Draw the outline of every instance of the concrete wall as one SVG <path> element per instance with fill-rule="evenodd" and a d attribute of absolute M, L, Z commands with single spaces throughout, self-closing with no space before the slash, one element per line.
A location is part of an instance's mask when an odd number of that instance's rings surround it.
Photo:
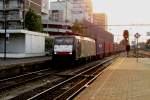
<path fill-rule="evenodd" d="M 8 42 L 7 43 L 7 50 L 6 48 L 7 52 L 8 53 L 24 53 L 25 51 L 25 35 L 23 34 L 10 34 L 10 37 Z M 3 53 L 4 49 L 4 38 L 3 37 L 5 36 L 0 35 L 0 53 Z"/>
<path fill-rule="evenodd" d="M 46 37 L 49 35 L 44 33 L 35 32 L 24 30 L 7 30 L 8 33 L 10 33 L 9 43 L 8 41 L 7 46 L 7 55 L 5 55 L 9 58 L 22 58 L 29 57 L 44 56 L 45 54 L 45 37 Z M 4 57 L 4 30 L 0 30 L 0 57 Z"/>
<path fill-rule="evenodd" d="M 45 51 L 45 37 L 40 37 L 35 35 L 27 34 L 26 33 L 25 44 L 26 47 L 25 52 L 28 53 L 44 53 Z"/>

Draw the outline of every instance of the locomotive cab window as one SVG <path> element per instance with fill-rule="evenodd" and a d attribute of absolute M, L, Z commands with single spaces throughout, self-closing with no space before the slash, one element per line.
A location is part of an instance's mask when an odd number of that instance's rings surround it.
<path fill-rule="evenodd" d="M 73 44 L 73 38 L 56 38 L 55 40 L 55 44 L 60 45 L 69 45 Z"/>

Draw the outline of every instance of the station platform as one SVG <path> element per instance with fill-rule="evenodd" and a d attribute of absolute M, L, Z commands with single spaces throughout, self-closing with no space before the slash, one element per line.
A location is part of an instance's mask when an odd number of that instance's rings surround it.
<path fill-rule="evenodd" d="M 129 58 L 121 57 L 123 58 L 118 58 L 113 64 L 109 66 L 109 68 L 104 71 L 101 76 L 100 76 L 90 85 L 77 96 L 73 99 L 76 100 L 150 100 L 150 58 L 142 58 L 138 59 L 138 63 L 136 58 Z"/>
<path fill-rule="evenodd" d="M 0 58 L 0 79 L 6 78 L 8 77 L 12 77 L 17 75 L 24 74 L 29 72 L 38 70 L 43 68 L 49 65 L 50 61 L 51 61 L 51 57 L 49 56 L 44 56 L 42 57 L 27 58 L 17 59 L 10 59 L 2 60 L 4 59 Z"/>
<path fill-rule="evenodd" d="M 18 65 L 23 65 L 30 64 L 39 63 L 47 61 L 50 61 L 51 59 L 51 57 L 47 56 L 42 56 L 44 57 L 39 57 L 29 58 L 15 59 L 10 59 L 2 60 L 4 59 L 0 58 L 0 70 L 7 69 L 11 68 Z"/>

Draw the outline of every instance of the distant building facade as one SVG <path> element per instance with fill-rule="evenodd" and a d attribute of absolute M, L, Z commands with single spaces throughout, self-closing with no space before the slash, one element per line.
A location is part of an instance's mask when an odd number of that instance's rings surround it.
<path fill-rule="evenodd" d="M 49 18 L 46 22 L 46 20 L 43 21 L 43 27 L 44 32 L 51 34 L 49 35 L 54 35 L 63 34 L 67 32 L 71 32 L 71 27 L 73 22 L 72 21 L 72 3 L 70 1 L 66 1 L 62 0 L 63 1 L 55 1 L 50 3 Z"/>
<path fill-rule="evenodd" d="M 20 1 L 24 1 L 25 8 L 25 12 L 26 10 L 27 12 L 30 6 L 35 12 L 36 13 L 39 15 L 41 15 L 42 7 L 42 2 L 44 2 L 44 0 L 22 0 Z M 17 1 L 19 0 L 14 0 Z M 11 1 L 12 0 L 10 0 L 10 1 Z"/>
<path fill-rule="evenodd" d="M 72 13 L 73 21 L 77 20 L 82 21 L 82 20 L 86 20 L 90 22 L 93 22 L 93 16 L 92 1 L 90 0 L 69 0 L 72 1 L 73 8 L 72 9 Z"/>
<path fill-rule="evenodd" d="M 49 18 L 49 0 L 42 0 L 42 6 L 41 10 L 42 14 L 42 22 L 44 20 L 48 20 Z"/>
<path fill-rule="evenodd" d="M 107 30 L 107 18 L 106 14 L 102 13 L 94 13 L 93 16 L 93 23 L 101 28 L 105 30 Z"/>
<path fill-rule="evenodd" d="M 60 34 L 68 32 L 72 32 L 71 28 L 73 24 L 76 20 L 80 21 L 80 22 L 85 20 L 89 22 L 93 22 L 93 18 L 92 1 L 90 0 L 59 0 L 51 2 L 50 2 L 49 19 L 49 21 L 43 21 L 44 32 L 46 32 L 50 34 L 50 35 L 53 34 Z"/>
<path fill-rule="evenodd" d="M 66 0 L 65 1 L 61 1 L 51 2 L 50 5 L 50 12 L 49 10 L 50 19 L 51 21 L 60 22 L 72 22 L 72 3 L 70 1 Z"/>

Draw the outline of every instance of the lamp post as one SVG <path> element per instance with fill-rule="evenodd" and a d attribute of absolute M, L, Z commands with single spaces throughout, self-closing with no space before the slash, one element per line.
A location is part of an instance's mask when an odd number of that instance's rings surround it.
<path fill-rule="evenodd" d="M 3 0 L 3 4 L 4 12 L 4 27 L 5 31 L 4 36 L 4 60 L 6 60 L 6 55 L 7 57 L 6 52 L 7 54 L 6 50 L 6 46 L 7 36 L 6 38 L 7 34 L 7 31 L 6 33 L 7 28 L 7 24 L 6 19 L 7 21 L 6 16 L 6 0 Z"/>
<path fill-rule="evenodd" d="M 137 40 L 137 46 L 136 51 L 137 63 L 138 61 L 138 39 L 139 39 L 141 35 L 138 33 L 137 34 L 136 32 L 135 37 Z"/>

